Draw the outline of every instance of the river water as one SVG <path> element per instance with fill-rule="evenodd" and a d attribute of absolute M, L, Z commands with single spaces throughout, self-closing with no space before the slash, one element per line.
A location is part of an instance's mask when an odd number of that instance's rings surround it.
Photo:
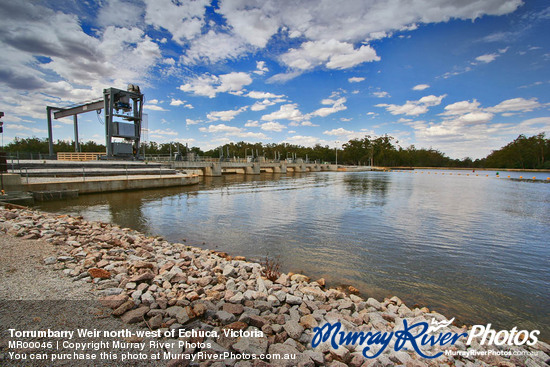
<path fill-rule="evenodd" d="M 397 295 L 409 305 L 425 306 L 468 324 L 492 324 L 495 329 L 541 329 L 543 339 L 550 340 L 550 183 L 509 180 L 506 175 L 532 177 L 532 173 L 502 173 L 498 179 L 495 172 L 435 171 L 417 170 L 398 172 L 327 172 L 300 174 L 225 175 L 221 177 L 207 178 L 198 186 L 119 193 L 86 195 L 70 201 L 42 203 L 39 207 L 44 210 L 83 216 L 87 219 L 109 221 L 147 233 L 162 236 L 168 240 L 214 249 L 258 260 L 268 256 L 279 261 L 283 271 L 303 272 L 313 278 L 324 277 L 330 285 L 353 285 L 366 297 L 382 298 Z M 538 174 L 544 181 L 550 174 Z"/>

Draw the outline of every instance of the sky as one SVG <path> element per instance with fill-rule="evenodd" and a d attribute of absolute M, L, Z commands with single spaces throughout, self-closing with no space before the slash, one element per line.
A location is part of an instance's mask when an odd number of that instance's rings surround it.
<path fill-rule="evenodd" d="M 133 0 L 64 0 L 0 0 L 0 111 L 4 111 L 4 145 L 16 138 L 47 137 L 46 106 L 63 107 L 103 97 L 102 90 L 111 87 L 125 89 L 128 84 L 138 84 L 145 96 L 144 111 L 147 115 L 147 139 L 158 143 L 179 142 L 209 150 L 229 142 L 289 143 L 310 146 L 317 144 L 339 147 L 350 139 L 389 134 L 399 146 L 438 149 L 452 158 L 481 158 L 523 134 L 550 133 L 550 3 L 545 0 L 241 0 Z M 79 139 L 105 143 L 103 116 L 93 112 L 79 115 Z M 74 140 L 72 118 L 54 120 L 53 139 Z"/>

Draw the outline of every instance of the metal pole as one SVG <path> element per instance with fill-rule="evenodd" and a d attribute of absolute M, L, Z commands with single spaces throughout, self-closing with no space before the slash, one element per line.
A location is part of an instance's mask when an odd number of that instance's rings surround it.
<path fill-rule="evenodd" d="M 54 154 L 53 142 L 52 121 L 51 115 L 52 107 L 48 106 L 47 107 L 47 114 L 48 132 L 48 136 L 49 154 L 50 158 L 52 158 Z"/>
<path fill-rule="evenodd" d="M 27 185 L 29 182 L 28 169 L 29 168 L 25 167 L 26 173 L 26 181 Z"/>
<path fill-rule="evenodd" d="M 75 148 L 75 152 L 79 152 L 79 147 L 78 128 L 78 119 L 76 113 L 73 117 L 74 131 L 75 141 L 74 146 Z"/>
<path fill-rule="evenodd" d="M 83 181 L 85 181 L 85 167 L 82 167 L 83 173 Z"/>

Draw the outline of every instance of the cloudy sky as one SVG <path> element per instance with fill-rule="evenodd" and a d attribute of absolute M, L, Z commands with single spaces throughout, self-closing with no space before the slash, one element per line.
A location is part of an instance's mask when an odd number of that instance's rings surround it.
<path fill-rule="evenodd" d="M 65 106 L 101 97 L 104 87 L 126 88 L 127 83 L 139 84 L 146 100 L 145 111 L 148 115 L 149 140 L 160 142 L 177 141 L 207 149 L 232 141 L 335 145 L 366 135 L 392 135 L 403 145 L 439 149 L 453 158 L 482 157 L 522 134 L 550 133 L 550 4 L 545 0 L 300 0 L 201 0 L 85 1 L 0 0 L 0 111 L 4 111 L 4 144 L 17 137 L 47 137 L 46 106 Z M 95 112 L 79 115 L 80 139 L 104 142 L 102 119 Z M 73 139 L 72 117 L 55 121 L 54 139 Z"/>

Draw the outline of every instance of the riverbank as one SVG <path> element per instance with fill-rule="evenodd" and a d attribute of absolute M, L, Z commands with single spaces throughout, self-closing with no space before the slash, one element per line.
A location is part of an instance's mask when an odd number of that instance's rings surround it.
<path fill-rule="evenodd" d="M 228 365 L 255 366 L 270 364 L 274 366 L 315 365 L 349 366 L 390 365 L 426 366 L 442 364 L 464 366 L 500 365 L 505 366 L 543 366 L 550 358 L 550 345 L 540 342 L 532 346 L 495 346 L 495 353 L 489 353 L 490 347 L 480 344 L 479 337 L 466 346 L 464 338 L 452 346 L 433 346 L 422 350 L 429 356 L 448 349 L 456 352 L 454 356 L 444 354 L 433 360 L 423 358 L 411 348 L 397 350 L 394 338 L 376 359 L 365 359 L 362 355 L 363 347 L 352 345 L 335 348 L 326 342 L 312 348 L 311 343 L 315 327 L 325 324 L 339 322 L 349 331 L 391 332 L 403 329 L 406 319 L 409 324 L 434 321 L 448 322 L 444 316 L 424 308 L 409 308 L 395 296 L 381 302 L 371 298 L 366 299 L 334 289 L 324 289 L 324 280 L 311 281 L 307 276 L 299 274 L 281 274 L 267 279 L 266 269 L 259 264 L 236 257 L 179 243 L 170 243 L 158 237 L 148 237 L 138 232 L 106 223 L 85 221 L 80 217 L 61 216 L 25 209 L 0 209 L 0 230 L 10 236 L 28 240 L 46 241 L 54 246 L 56 254 L 44 256 L 43 263 L 77 284 L 90 285 L 101 303 L 111 309 L 111 314 L 126 324 L 135 324 L 154 330 L 201 330 L 215 332 L 216 337 L 186 338 L 195 341 L 186 348 L 172 348 L 173 355 L 196 354 L 200 352 L 229 352 L 242 355 L 284 354 L 295 355 L 295 359 L 255 361 L 224 361 Z M 438 331 L 458 334 L 467 332 L 467 328 L 450 325 Z M 225 336 L 224 330 L 251 332 L 255 337 Z M 368 354 L 376 353 L 381 347 L 374 344 Z M 174 359 L 166 362 L 174 366 L 184 361 Z M 500 352 L 511 351 L 514 355 L 509 356 Z M 36 277 L 44 276 L 38 270 Z M 11 264 L 16 270 L 19 264 Z"/>

